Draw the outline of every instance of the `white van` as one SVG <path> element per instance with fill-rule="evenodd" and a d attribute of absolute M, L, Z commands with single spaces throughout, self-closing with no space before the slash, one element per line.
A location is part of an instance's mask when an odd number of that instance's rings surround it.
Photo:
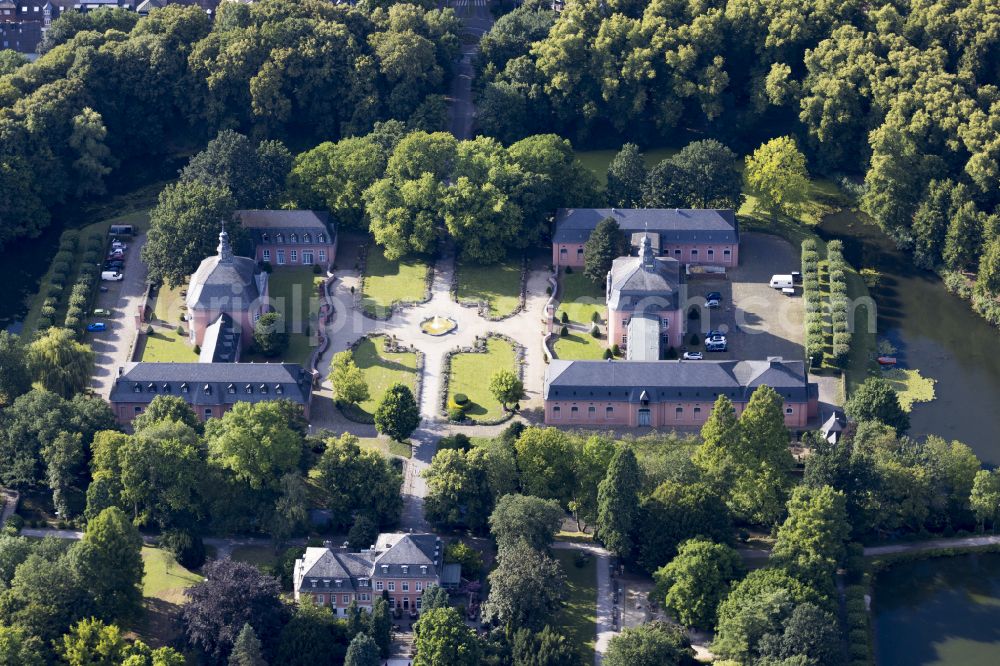
<path fill-rule="evenodd" d="M 123 276 L 120 272 L 114 271 L 103 271 L 101 274 L 101 279 L 105 281 L 119 281 L 123 280 Z"/>
<path fill-rule="evenodd" d="M 770 287 L 776 289 L 793 288 L 794 284 L 793 277 L 791 274 L 778 274 L 771 277 L 769 284 Z"/>

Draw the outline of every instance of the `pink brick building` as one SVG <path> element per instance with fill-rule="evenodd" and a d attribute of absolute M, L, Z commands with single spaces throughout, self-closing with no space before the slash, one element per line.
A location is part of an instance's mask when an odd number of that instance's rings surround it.
<path fill-rule="evenodd" d="M 746 407 L 753 392 L 758 386 L 769 385 L 782 397 L 785 423 L 789 428 L 804 428 L 818 416 L 818 385 L 808 382 L 804 362 L 772 358 L 762 361 L 578 361 L 554 360 L 547 366 L 543 393 L 546 425 L 583 427 L 697 427 L 705 423 L 718 395 L 725 395 L 732 401 L 738 414 Z"/>
<path fill-rule="evenodd" d="M 235 214 L 244 228 L 248 230 L 254 243 L 256 261 L 270 263 L 273 267 L 309 265 L 318 265 L 326 271 L 335 259 L 337 245 L 337 229 L 326 213 L 309 210 L 240 210 Z"/>
<path fill-rule="evenodd" d="M 298 601 L 305 597 L 320 605 L 329 607 L 336 616 L 345 617 L 351 601 L 355 601 L 358 607 L 370 611 L 375 599 L 384 594 L 388 596 L 390 608 L 406 612 L 419 612 L 421 608 L 421 595 L 428 587 L 446 585 L 448 579 L 458 580 L 451 569 L 459 565 L 446 565 L 443 561 L 444 546 L 441 539 L 432 534 L 385 533 L 380 535 L 371 548 L 359 552 L 327 546 L 321 548 L 309 547 L 301 559 L 296 560 L 293 577 L 294 598 Z"/>
<path fill-rule="evenodd" d="M 670 257 L 683 264 L 735 267 L 739 261 L 739 231 L 734 211 L 726 209 L 584 209 L 571 208 L 557 210 L 552 245 L 552 265 L 582 267 L 584 263 L 583 252 L 584 244 L 598 223 L 605 218 L 613 218 L 627 238 L 648 233 L 657 256 Z"/>
<path fill-rule="evenodd" d="M 683 276 L 679 262 L 672 258 L 655 256 L 650 238 L 645 235 L 640 242 L 639 256 L 615 258 L 607 279 L 608 343 L 630 349 L 629 336 L 632 321 L 639 316 L 659 327 L 659 344 L 656 355 L 643 354 L 644 360 L 659 360 L 659 348 L 666 349 L 671 346 L 681 346 L 683 339 L 685 318 L 681 312 Z"/>

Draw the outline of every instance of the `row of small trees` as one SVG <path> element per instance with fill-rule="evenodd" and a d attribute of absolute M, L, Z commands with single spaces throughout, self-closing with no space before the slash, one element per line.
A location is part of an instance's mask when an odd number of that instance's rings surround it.
<path fill-rule="evenodd" d="M 848 324 L 849 300 L 847 294 L 847 283 L 846 278 L 847 272 L 850 268 L 843 256 L 843 241 L 833 240 L 827 243 L 827 262 L 830 293 L 830 312 L 833 333 L 832 342 L 832 363 L 841 368 L 845 367 L 849 354 L 851 342 L 851 335 Z"/>
<path fill-rule="evenodd" d="M 802 285 L 806 316 L 806 355 L 813 367 L 820 367 L 823 358 L 825 340 L 824 327 L 824 316 L 822 310 L 822 300 L 819 287 L 819 256 L 816 239 L 808 239 L 802 242 L 801 251 L 801 270 L 803 278 Z"/>

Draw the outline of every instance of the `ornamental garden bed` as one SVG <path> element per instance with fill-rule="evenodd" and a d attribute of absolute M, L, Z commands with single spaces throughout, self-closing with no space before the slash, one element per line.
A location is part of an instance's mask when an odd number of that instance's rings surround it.
<path fill-rule="evenodd" d="M 429 299 L 429 286 L 432 274 L 431 266 L 419 258 L 405 258 L 398 260 L 390 260 L 385 257 L 383 248 L 373 244 L 368 247 L 364 262 L 360 306 L 365 315 L 378 319 L 387 319 L 391 314 L 394 307 L 424 302 Z"/>
<path fill-rule="evenodd" d="M 448 369 L 446 377 L 447 385 L 447 405 L 456 405 L 456 397 L 466 396 L 463 404 L 465 417 L 479 423 L 493 423 L 503 421 L 511 416 L 511 412 L 506 412 L 490 391 L 489 384 L 492 377 L 498 370 L 509 369 L 519 373 L 517 365 L 517 350 L 512 342 L 500 337 L 490 337 L 485 341 L 484 351 L 459 351 L 451 354 L 446 361 Z"/>
<path fill-rule="evenodd" d="M 395 383 L 402 383 L 413 391 L 415 396 L 419 396 L 418 380 L 420 365 L 419 353 L 410 351 L 396 352 L 385 352 L 387 336 L 377 335 L 363 338 L 352 347 L 352 356 L 356 365 L 363 373 L 369 389 L 369 399 L 356 405 L 341 403 L 337 405 L 348 419 L 363 423 L 373 423 L 375 409 L 387 389 Z"/>

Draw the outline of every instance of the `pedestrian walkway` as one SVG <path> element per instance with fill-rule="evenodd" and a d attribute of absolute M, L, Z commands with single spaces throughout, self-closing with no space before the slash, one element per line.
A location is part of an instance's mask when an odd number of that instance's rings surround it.
<path fill-rule="evenodd" d="M 605 549 L 597 545 L 573 542 L 558 541 L 553 543 L 551 547 L 557 550 L 583 550 L 591 553 L 597 558 L 597 579 L 596 624 L 595 629 L 596 637 L 594 662 L 596 666 L 601 665 L 610 640 L 617 632 L 615 627 L 613 611 L 614 607 L 611 580 L 611 554 Z"/>

